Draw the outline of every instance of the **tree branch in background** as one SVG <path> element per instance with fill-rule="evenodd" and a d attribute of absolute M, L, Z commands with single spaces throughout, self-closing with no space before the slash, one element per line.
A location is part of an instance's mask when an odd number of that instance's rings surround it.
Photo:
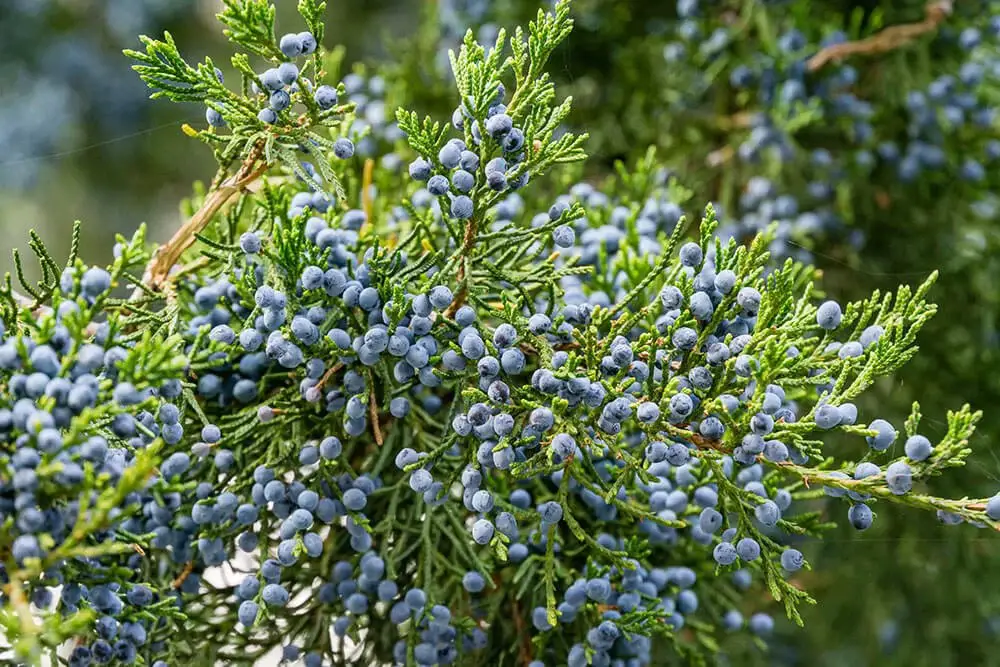
<path fill-rule="evenodd" d="M 806 62 L 807 71 L 816 72 L 828 64 L 856 55 L 869 55 L 888 52 L 906 45 L 926 34 L 935 32 L 953 11 L 953 0 L 932 0 L 925 5 L 925 18 L 918 22 L 891 26 L 865 39 L 835 44 L 820 50 Z M 757 114 L 753 112 L 742 111 L 730 116 L 722 116 L 712 121 L 717 129 L 724 132 L 748 128 L 752 125 Z M 735 152 L 731 145 L 709 152 L 705 163 L 712 168 L 716 168 L 724 164 L 734 157 Z"/>
<path fill-rule="evenodd" d="M 829 63 L 839 61 L 851 56 L 882 53 L 893 50 L 905 45 L 926 34 L 936 31 L 941 24 L 951 14 L 953 6 L 952 0 L 931 0 L 925 7 L 925 17 L 922 21 L 889 27 L 865 39 L 832 45 L 821 50 L 806 62 L 808 71 L 815 72 Z"/>

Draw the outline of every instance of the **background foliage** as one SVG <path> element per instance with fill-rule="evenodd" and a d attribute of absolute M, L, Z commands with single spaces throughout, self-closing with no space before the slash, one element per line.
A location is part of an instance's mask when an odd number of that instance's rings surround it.
<path fill-rule="evenodd" d="M 998 62 L 992 2 L 958 2 L 946 18 L 902 47 L 828 64 L 814 74 L 795 72 L 796 55 L 836 41 L 835 31 L 857 39 L 891 26 L 926 20 L 924 2 L 830 1 L 658 3 L 579 0 L 573 5 L 578 28 L 553 58 L 560 89 L 576 98 L 569 124 L 590 132 L 591 178 L 600 178 L 615 158 L 635 159 L 655 144 L 683 185 L 695 192 L 691 202 L 715 201 L 732 233 L 740 236 L 775 217 L 783 221 L 776 251 L 810 258 L 824 271 L 827 287 L 851 298 L 942 271 L 933 296 L 942 308 L 920 336 L 921 354 L 869 398 L 889 420 L 901 424 L 918 395 L 930 424 L 960 399 L 987 409 L 977 439 L 991 443 L 1000 431 L 1000 414 L 989 409 L 1000 397 L 996 325 L 998 246 L 995 151 Z M 199 120 L 203 111 L 147 104 L 141 83 L 124 73 L 120 49 L 135 46 L 132 33 L 172 28 L 180 41 L 213 52 L 212 2 L 40 2 L 17 0 L 13 16 L 0 17 L 0 56 L 7 78 L 24 84 L 0 89 L 0 133 L 4 224 L 11 244 L 19 244 L 32 225 L 58 250 L 72 217 L 84 218 L 84 253 L 93 260 L 107 256 L 110 236 L 150 219 L 154 236 L 164 238 L 177 223 L 172 207 L 193 177 L 210 177 L 210 162 L 186 158 L 192 145 L 178 141 L 177 122 Z M 995 617 L 1000 616 L 1000 596 L 989 592 L 996 546 L 968 528 L 946 533 L 929 517 L 883 507 L 874 529 L 859 537 L 848 527 L 805 551 L 815 568 L 806 576 L 821 605 L 805 610 L 806 629 L 786 628 L 773 654 L 788 664 L 855 665 L 995 665 Z M 494 24 L 521 23 L 537 9 L 532 2 L 434 2 L 332 3 L 326 44 L 346 43 L 346 62 L 400 62 L 383 70 L 391 101 L 441 115 L 451 111 L 442 53 L 472 23 L 486 37 Z M 1000 467 L 989 446 L 979 446 L 959 489 L 940 479 L 936 492 L 977 496 L 995 493 Z M 40 128 L 38 107 L 54 112 Z M 916 168 L 904 161 L 916 142 Z M 386 54 L 381 35 L 395 35 Z M 417 37 L 406 28 L 422 20 Z"/>

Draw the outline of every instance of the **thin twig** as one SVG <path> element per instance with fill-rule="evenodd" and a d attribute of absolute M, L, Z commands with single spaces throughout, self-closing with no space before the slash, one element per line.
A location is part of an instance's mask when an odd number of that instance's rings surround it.
<path fill-rule="evenodd" d="M 369 158 L 365 161 L 363 170 L 361 200 L 362 202 L 362 207 L 365 217 L 365 221 L 359 235 L 364 236 L 369 229 L 373 226 L 371 188 L 373 181 L 374 160 Z"/>
<path fill-rule="evenodd" d="M 344 363 L 337 363 L 326 371 L 315 386 L 318 390 L 322 390 L 331 377 L 344 367 Z"/>
<path fill-rule="evenodd" d="M 171 585 L 172 589 L 179 589 L 183 584 L 192 572 L 194 567 L 193 561 L 188 561 L 185 565 L 182 571 L 178 577 L 174 579 Z"/>
<path fill-rule="evenodd" d="M 732 146 L 726 145 L 707 154 L 705 161 L 706 165 L 711 168 L 717 168 L 727 163 L 734 157 L 736 153 Z"/>
<path fill-rule="evenodd" d="M 807 71 L 814 72 L 831 62 L 835 62 L 854 55 L 875 54 L 890 51 L 903 46 L 928 33 L 935 31 L 952 12 L 953 4 L 952 0 L 932 0 L 925 5 L 925 18 L 918 22 L 891 26 L 865 39 L 832 45 L 821 50 L 807 61 Z"/>
<path fill-rule="evenodd" d="M 379 421 L 379 415 L 374 390 L 369 392 L 369 409 L 370 419 L 372 426 L 373 433 L 376 444 L 381 447 L 384 442 Z"/>
<path fill-rule="evenodd" d="M 225 180 L 209 193 L 201 207 L 184 225 L 179 228 L 168 242 L 157 250 L 147 266 L 143 278 L 143 283 L 153 289 L 160 289 L 167 280 L 171 269 L 195 240 L 195 235 L 201 232 L 211 221 L 215 215 L 230 199 L 263 174 L 269 166 L 265 163 L 258 164 L 263 151 L 262 145 L 258 145 L 251 152 L 238 171 Z"/>
<path fill-rule="evenodd" d="M 516 633 L 522 638 L 519 647 L 519 656 L 526 667 L 533 661 L 533 654 L 531 640 L 531 633 L 528 632 L 521 614 L 520 605 L 516 599 L 512 601 L 512 610 Z"/>
<path fill-rule="evenodd" d="M 444 312 L 443 315 L 448 318 L 453 318 L 458 309 L 464 304 L 467 295 L 467 291 L 463 283 L 463 285 L 456 294 L 453 301 Z"/>
<path fill-rule="evenodd" d="M 475 244 L 478 225 L 474 217 L 469 219 L 466 225 L 461 254 L 457 275 L 458 281 L 462 284 L 454 299 L 444 313 L 445 317 L 452 318 L 457 311 L 464 303 L 468 292 L 466 270 L 466 264 Z"/>

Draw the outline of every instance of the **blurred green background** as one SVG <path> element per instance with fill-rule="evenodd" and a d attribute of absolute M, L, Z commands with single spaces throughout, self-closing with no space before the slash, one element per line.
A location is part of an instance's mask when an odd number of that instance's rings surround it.
<path fill-rule="evenodd" d="M 26 244 L 28 229 L 36 229 L 57 256 L 67 252 L 72 221 L 83 220 L 83 256 L 96 264 L 110 257 L 113 235 L 149 223 L 153 240 L 164 240 L 179 223 L 178 201 L 189 193 L 192 180 L 210 180 L 214 170 L 209 154 L 179 131 L 181 122 L 203 123 L 204 109 L 150 101 L 120 50 L 138 45 L 135 34 L 171 30 L 190 59 L 226 53 L 214 15 L 220 0 L 0 0 L 0 254 Z M 825 234 L 789 236 L 788 250 L 809 249 L 831 296 L 843 300 L 921 280 L 935 267 L 942 271 L 935 294 L 943 311 L 921 337 L 922 354 L 892 380 L 876 386 L 862 405 L 862 416 L 877 414 L 901 426 L 914 398 L 922 400 L 926 435 L 940 435 L 946 411 L 967 402 L 987 412 L 968 467 L 934 483 L 934 492 L 982 497 L 1000 490 L 1000 456 L 992 445 L 1000 431 L 1000 363 L 997 356 L 996 304 L 1000 299 L 1000 229 L 994 216 L 975 215 L 973 206 L 996 195 L 995 169 L 973 190 L 945 172 L 909 185 L 882 168 L 866 173 L 851 171 L 827 177 L 838 194 L 832 210 L 841 221 Z M 805 613 L 806 629 L 782 627 L 770 653 L 755 660 L 760 664 L 836 666 L 873 665 L 974 666 L 1000 664 L 1000 541 L 969 526 L 944 527 L 932 516 L 880 506 L 876 526 L 862 535 L 845 526 L 804 549 L 814 569 L 801 578 L 820 602 Z M 703 123 L 703 105 L 730 114 L 752 105 L 743 97 L 696 96 L 708 65 L 698 50 L 673 62 L 664 54 L 681 22 L 676 2 L 578 0 L 578 30 L 555 60 L 555 77 L 578 101 L 574 120 L 593 134 L 594 174 L 607 170 L 614 158 L 632 158 L 654 143 L 701 203 L 711 198 L 731 210 L 752 177 L 761 175 L 790 188 L 803 165 L 792 159 L 759 167 L 730 163 L 705 169 L 707 154 L 743 141 L 747 132 Z M 406 99 L 432 111 L 450 113 L 437 72 L 441 39 L 451 45 L 467 21 L 519 21 L 533 13 L 532 3 L 515 1 L 343 0 L 330 3 L 326 45 L 344 44 L 347 62 L 401 61 Z M 874 141 L 907 135 L 904 99 L 908 91 L 958 71 L 962 59 L 958 27 L 901 55 L 863 63 L 859 94 L 877 106 Z M 701 3 L 699 44 L 708 42 L 711 25 L 732 23 L 729 12 L 760 11 L 778 22 L 774 30 L 801 29 L 813 41 L 834 28 L 858 32 L 921 18 L 923 2 L 747 2 Z M 730 46 L 733 60 L 718 66 L 725 72 L 771 47 L 758 35 Z M 958 2 L 957 25 L 986 25 L 992 16 L 992 2 Z M 837 137 L 800 137 L 802 145 L 838 147 Z M 960 161 L 968 133 L 945 146 Z M 279 17 L 293 14 L 295 3 L 280 1 Z M 987 86 L 982 93 L 992 105 L 1000 96 Z M 981 133 L 986 139 L 1000 135 L 991 125 Z"/>

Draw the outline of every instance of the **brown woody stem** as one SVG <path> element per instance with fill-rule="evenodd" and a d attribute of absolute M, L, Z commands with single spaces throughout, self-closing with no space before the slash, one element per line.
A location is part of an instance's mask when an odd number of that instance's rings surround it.
<path fill-rule="evenodd" d="M 461 286 L 452 303 L 443 314 L 450 319 L 464 303 L 468 292 L 466 270 L 466 264 L 474 246 L 478 227 L 475 218 L 470 218 L 466 224 L 457 276 Z"/>
<path fill-rule="evenodd" d="M 154 290 L 160 290 L 168 279 L 171 269 L 180 259 L 185 251 L 194 243 L 196 234 L 200 233 L 208 225 L 219 210 L 234 196 L 264 173 L 269 165 L 258 163 L 262 153 L 262 147 L 258 145 L 251 152 L 237 172 L 223 181 L 209 193 L 201 207 L 185 224 L 178 229 L 168 242 L 157 250 L 147 265 L 143 278 L 143 283 Z"/>
<path fill-rule="evenodd" d="M 369 394 L 369 412 L 374 438 L 377 445 L 381 447 L 384 441 L 379 420 L 379 414 L 375 396 L 374 388 L 373 387 Z"/>

